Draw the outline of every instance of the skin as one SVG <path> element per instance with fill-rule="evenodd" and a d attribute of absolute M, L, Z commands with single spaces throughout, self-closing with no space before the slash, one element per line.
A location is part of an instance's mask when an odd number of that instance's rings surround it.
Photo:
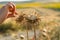
<path fill-rule="evenodd" d="M 16 8 L 14 4 L 10 2 L 8 3 L 0 9 L 0 24 L 5 20 L 8 18 L 12 17 L 16 17 L 14 16 L 17 15 L 16 10 Z M 10 4 L 10 5 L 9 6 L 9 4 Z"/>
<path fill-rule="evenodd" d="M 13 8 L 10 6 L 9 8 L 9 12 L 10 12 L 12 13 L 8 14 L 8 18 L 11 17 L 15 17 L 16 14 L 17 16 L 16 7 L 13 3 L 9 2 L 9 4 L 12 4 Z"/>

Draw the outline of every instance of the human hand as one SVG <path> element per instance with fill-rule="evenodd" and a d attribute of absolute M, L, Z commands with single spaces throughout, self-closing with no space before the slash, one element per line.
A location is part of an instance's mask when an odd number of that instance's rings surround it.
<path fill-rule="evenodd" d="M 15 17 L 17 15 L 16 8 L 15 4 L 11 2 L 10 2 L 7 4 L 8 8 L 8 9 L 10 13 L 9 12 L 7 18 L 11 17 Z"/>

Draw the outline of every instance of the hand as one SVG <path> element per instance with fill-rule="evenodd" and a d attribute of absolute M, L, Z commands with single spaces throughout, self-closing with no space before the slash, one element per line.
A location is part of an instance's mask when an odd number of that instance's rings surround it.
<path fill-rule="evenodd" d="M 15 17 L 17 14 L 16 10 L 16 6 L 11 2 L 9 2 L 8 5 L 9 7 L 8 8 L 10 13 L 8 14 L 7 18 L 11 17 Z"/>
<path fill-rule="evenodd" d="M 11 17 L 15 17 L 17 14 L 15 11 L 14 13 L 8 14 L 7 18 Z"/>

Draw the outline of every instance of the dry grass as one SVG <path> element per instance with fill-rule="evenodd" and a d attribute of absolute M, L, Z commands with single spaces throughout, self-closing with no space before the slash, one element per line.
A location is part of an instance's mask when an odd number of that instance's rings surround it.
<path fill-rule="evenodd" d="M 60 16 L 56 16 L 59 15 L 60 12 L 57 12 L 52 10 L 49 10 L 49 9 L 44 9 L 44 8 L 36 8 L 36 9 L 33 9 L 33 8 L 18 9 L 17 11 L 18 11 L 18 12 L 21 18 L 18 19 L 22 19 L 17 22 L 21 22 L 22 25 L 25 25 L 25 24 L 22 24 L 22 21 L 23 23 L 26 23 L 26 20 L 25 19 L 23 19 L 25 17 L 29 15 L 32 15 L 33 14 L 33 15 L 37 15 L 37 17 L 40 17 L 41 21 L 40 22 L 39 28 L 41 31 L 40 30 L 41 33 L 39 37 L 40 38 L 40 40 L 59 40 L 60 38 L 59 36 L 60 36 L 59 30 L 60 30 Z M 16 23 L 15 20 L 14 21 L 11 20 L 11 21 L 13 25 L 12 26 L 13 28 L 15 28 L 15 29 L 22 29 L 23 30 L 24 29 L 25 30 L 25 28 L 20 25 L 19 25 L 20 23 Z M 43 14 L 40 13 L 40 12 L 43 12 Z M 45 30 L 44 29 L 46 29 L 47 31 L 45 32 Z M 35 11 L 37 14 L 35 14 Z M 37 9 L 39 10 L 37 11 Z M 41 11 L 39 12 L 39 11 Z M 16 27 L 16 26 L 18 26 Z M 25 15 L 26 14 L 26 15 Z M 22 15 L 22 16 L 21 16 Z M 23 15 L 24 15 L 24 16 Z M 22 17 L 23 16 L 23 17 Z M 30 24 L 29 24 L 30 25 Z M 4 27 L 3 28 L 4 28 Z"/>

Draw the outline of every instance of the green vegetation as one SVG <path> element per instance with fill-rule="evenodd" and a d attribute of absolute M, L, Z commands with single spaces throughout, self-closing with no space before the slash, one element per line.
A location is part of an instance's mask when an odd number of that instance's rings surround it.
<path fill-rule="evenodd" d="M 8 24 L 0 24 L 0 32 L 4 33 L 11 29 L 12 29 L 12 24 L 10 23 L 6 23 Z"/>

